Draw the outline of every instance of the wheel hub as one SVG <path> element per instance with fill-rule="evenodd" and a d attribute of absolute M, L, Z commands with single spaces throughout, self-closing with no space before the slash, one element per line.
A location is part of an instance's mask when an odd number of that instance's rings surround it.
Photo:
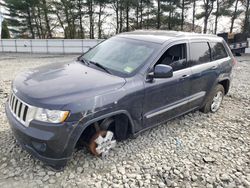
<path fill-rule="evenodd" d="M 218 91 L 214 97 L 211 105 L 211 110 L 212 112 L 216 112 L 219 108 L 221 104 L 223 97 L 223 93 L 220 91 Z"/>
<path fill-rule="evenodd" d="M 106 157 L 108 154 L 110 150 L 111 149 L 115 147 L 116 145 L 116 140 L 113 139 L 114 135 L 113 132 L 109 131 L 108 132 L 107 130 L 106 135 L 102 136 L 100 133 L 99 135 L 95 140 L 96 145 L 97 145 L 96 149 L 95 149 L 97 154 L 103 156 L 101 157 Z"/>

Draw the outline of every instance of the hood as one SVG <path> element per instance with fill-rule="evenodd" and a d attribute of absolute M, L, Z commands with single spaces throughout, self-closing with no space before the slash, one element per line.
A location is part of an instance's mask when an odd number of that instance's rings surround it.
<path fill-rule="evenodd" d="M 80 62 L 74 62 L 70 63 L 62 63 L 52 64 L 34 69 L 20 74 L 16 78 L 13 83 L 14 90 L 17 96 L 22 99 L 29 104 L 33 105 L 36 104 L 42 107 L 48 104 L 52 105 L 61 106 L 73 101 L 79 99 L 98 96 L 111 91 L 121 88 L 125 83 L 125 79 L 120 77 L 115 76 L 99 70 L 89 67 L 85 65 Z"/>

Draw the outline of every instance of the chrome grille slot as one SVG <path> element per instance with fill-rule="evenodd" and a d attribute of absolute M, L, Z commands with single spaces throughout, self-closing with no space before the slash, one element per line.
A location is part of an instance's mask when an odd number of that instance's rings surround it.
<path fill-rule="evenodd" d="M 24 111 L 23 119 L 26 123 L 26 119 L 28 110 L 28 106 L 25 106 Z"/>
<path fill-rule="evenodd" d="M 17 104 L 18 102 L 17 98 L 15 98 L 14 103 L 14 109 L 13 110 L 16 115 Z"/>
<path fill-rule="evenodd" d="M 12 111 L 13 110 L 14 102 L 14 95 L 12 94 L 11 107 Z"/>
<path fill-rule="evenodd" d="M 11 112 L 17 120 L 23 124 L 23 125 L 27 127 L 29 122 L 25 121 L 28 119 L 26 118 L 28 113 L 29 107 L 29 105 L 25 103 L 18 98 L 12 93 L 10 96 L 9 101 L 9 105 Z"/>

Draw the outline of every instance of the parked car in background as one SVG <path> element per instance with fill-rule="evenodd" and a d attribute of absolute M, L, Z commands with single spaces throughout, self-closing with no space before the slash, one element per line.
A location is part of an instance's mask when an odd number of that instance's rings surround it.
<path fill-rule="evenodd" d="M 101 43 L 72 62 L 53 64 L 37 68 L 21 74 L 16 77 L 12 85 L 12 91 L 6 106 L 6 113 L 13 132 L 17 140 L 29 153 L 48 164 L 57 169 L 65 166 L 77 145 L 84 143 L 94 155 L 105 157 L 111 149 L 115 146 L 117 141 L 124 140 L 130 136 L 135 137 L 141 132 L 174 118 L 195 110 L 200 110 L 205 113 L 217 111 L 221 105 L 224 95 L 228 93 L 230 85 L 232 67 L 236 62 L 229 48 L 222 38 L 212 35 L 207 35 L 169 31 L 136 31 L 117 35 Z"/>

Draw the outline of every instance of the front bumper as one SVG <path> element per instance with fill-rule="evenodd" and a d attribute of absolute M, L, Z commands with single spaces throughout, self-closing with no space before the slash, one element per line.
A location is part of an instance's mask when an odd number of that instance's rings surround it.
<path fill-rule="evenodd" d="M 70 159 L 74 149 L 75 138 L 74 122 L 65 122 L 61 124 L 52 124 L 40 122 L 34 120 L 30 122 L 29 127 L 26 127 L 17 120 L 13 115 L 10 110 L 8 103 L 6 103 L 5 108 L 6 114 L 10 125 L 14 135 L 16 139 L 25 150 L 35 157 L 49 165 L 56 167 L 65 166 L 68 160 Z"/>

